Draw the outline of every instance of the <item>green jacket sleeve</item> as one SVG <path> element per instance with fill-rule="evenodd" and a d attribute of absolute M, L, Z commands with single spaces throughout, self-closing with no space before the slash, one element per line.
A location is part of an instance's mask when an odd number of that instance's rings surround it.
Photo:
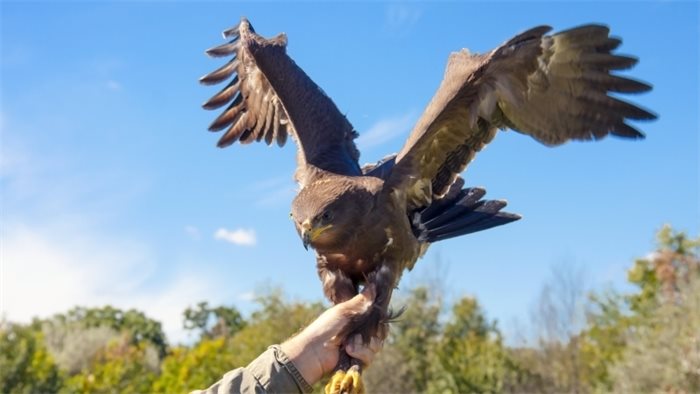
<path fill-rule="evenodd" d="M 278 345 L 273 345 L 247 366 L 235 369 L 225 374 L 223 378 L 205 390 L 195 390 L 192 394 L 266 393 L 309 393 L 313 390 Z"/>

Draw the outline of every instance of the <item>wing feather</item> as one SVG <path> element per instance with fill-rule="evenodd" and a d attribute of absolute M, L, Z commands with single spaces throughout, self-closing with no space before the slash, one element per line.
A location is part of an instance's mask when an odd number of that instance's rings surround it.
<path fill-rule="evenodd" d="M 353 141 L 357 134 L 332 101 L 322 91 L 286 54 L 286 37 L 282 34 L 268 40 L 256 34 L 245 17 L 238 25 L 223 32 L 224 38 L 231 41 L 207 50 L 207 54 L 212 57 L 232 56 L 231 60 L 219 68 L 201 78 L 200 82 L 207 85 L 217 84 L 230 79 L 226 86 L 203 104 L 204 109 L 212 110 L 229 105 L 209 126 L 210 131 L 226 130 L 218 142 L 220 148 L 236 143 L 246 144 L 256 141 L 263 141 L 268 145 L 275 141 L 282 147 L 286 142 L 288 134 L 292 133 L 298 145 L 297 158 L 298 165 L 297 180 L 302 186 L 309 180 L 310 174 L 316 174 L 320 170 L 345 175 L 362 175 L 358 163 L 359 153 Z"/>
<path fill-rule="evenodd" d="M 641 93 L 651 90 L 651 85 L 624 76 L 616 75 L 610 71 L 628 69 L 637 63 L 637 58 L 610 53 L 622 43 L 620 39 L 609 36 L 609 28 L 598 25 L 587 25 L 548 35 L 551 27 L 539 26 L 516 36 L 486 55 L 474 55 L 465 50 L 450 55 L 443 81 L 397 157 L 386 190 L 405 192 L 409 210 L 425 206 L 432 198 L 443 195 L 479 150 L 491 141 L 498 128 L 510 128 L 530 136 L 547 145 L 558 145 L 570 140 L 598 140 L 610 134 L 626 138 L 642 138 L 643 134 L 626 121 L 631 120 L 649 120 L 657 118 L 655 114 L 608 93 Z M 430 184 L 430 194 L 423 190 L 425 184 Z"/>

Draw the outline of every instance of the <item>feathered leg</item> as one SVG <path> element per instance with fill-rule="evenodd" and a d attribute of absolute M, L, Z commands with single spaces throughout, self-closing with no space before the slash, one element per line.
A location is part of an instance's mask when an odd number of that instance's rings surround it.
<path fill-rule="evenodd" d="M 395 275 L 388 266 L 383 264 L 380 268 L 368 274 L 366 278 L 366 285 L 375 287 L 375 298 L 373 304 L 366 312 L 352 317 L 349 322 L 338 335 L 349 340 L 357 334 L 361 335 L 364 343 L 368 344 L 373 336 L 383 341 L 388 334 L 388 324 L 390 317 L 388 310 L 389 301 L 395 285 Z M 343 346 L 340 351 L 339 362 L 331 379 L 325 388 L 325 394 L 359 394 L 364 393 L 364 385 L 361 375 L 363 365 L 361 361 L 350 357 L 345 350 Z"/>

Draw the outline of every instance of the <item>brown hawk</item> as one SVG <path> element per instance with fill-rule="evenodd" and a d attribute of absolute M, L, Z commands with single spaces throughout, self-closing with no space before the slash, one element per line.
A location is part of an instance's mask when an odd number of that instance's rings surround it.
<path fill-rule="evenodd" d="M 335 304 L 355 296 L 362 285 L 375 287 L 374 307 L 353 319 L 342 334 L 362 334 L 365 341 L 374 336 L 386 338 L 390 315 L 388 308 L 391 295 L 405 269 L 410 269 L 431 243 L 497 226 L 519 219 L 518 215 L 500 211 L 507 204 L 501 200 L 484 200 L 485 191 L 480 188 L 465 188 L 460 174 L 478 151 L 491 141 L 499 129 L 511 129 L 530 136 L 543 144 L 554 146 L 572 140 L 598 140 L 610 134 L 635 140 L 644 136 L 626 121 L 655 119 L 655 115 L 608 93 L 636 93 L 651 90 L 649 85 L 610 72 L 632 67 L 638 59 L 610 53 L 622 42 L 610 36 L 607 26 L 587 25 L 549 35 L 550 26 L 534 27 L 485 54 L 473 54 L 465 50 L 450 54 L 443 81 L 400 151 L 376 164 L 362 167 L 358 164 L 359 153 L 353 141 L 358 134 L 333 102 L 286 53 L 287 38 L 283 33 L 269 40 L 257 35 L 246 18 L 222 35 L 231 41 L 205 51 L 210 57 L 232 56 L 229 62 L 200 80 L 203 84 L 229 83 L 202 106 L 207 109 L 226 108 L 208 128 L 213 131 L 225 130 L 217 146 L 262 141 L 284 145 L 290 134 L 298 146 L 295 178 L 301 188 L 292 205 L 292 219 L 305 247 L 311 246 L 316 250 L 317 267 L 325 295 Z M 336 374 L 326 389 L 334 391 L 360 390 L 359 363 L 342 351 Z"/>

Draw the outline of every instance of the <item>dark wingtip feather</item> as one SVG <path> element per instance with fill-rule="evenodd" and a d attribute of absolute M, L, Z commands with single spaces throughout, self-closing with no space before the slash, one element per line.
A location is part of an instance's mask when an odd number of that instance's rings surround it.
<path fill-rule="evenodd" d="M 591 39 L 592 38 L 607 38 L 610 31 L 609 27 L 605 25 L 601 24 L 597 24 L 589 24 L 578 26 L 556 32 L 555 36 L 566 36 L 570 38 L 574 38 L 578 39 L 585 38 Z"/>
<path fill-rule="evenodd" d="M 243 113 L 244 110 L 245 109 L 239 106 L 243 99 L 239 93 L 235 98 L 226 110 L 221 113 L 210 125 L 208 128 L 209 131 L 219 131 L 235 122 L 239 115 Z"/>
<path fill-rule="evenodd" d="M 216 109 L 222 106 L 231 101 L 239 90 L 238 82 L 239 82 L 238 76 L 235 76 L 233 80 L 224 88 L 219 92 L 201 105 L 204 109 L 211 110 Z"/>
<path fill-rule="evenodd" d="M 632 94 L 648 92 L 652 89 L 651 85 L 645 82 L 634 79 L 626 76 L 624 77 L 616 75 L 610 74 L 607 80 L 608 84 L 607 89 L 611 91 L 623 93 L 628 93 Z"/>
<path fill-rule="evenodd" d="M 210 85 L 218 83 L 226 79 L 232 75 L 238 65 L 238 60 L 235 58 L 228 62 L 218 69 L 200 78 L 199 82 L 206 85 Z"/>
<path fill-rule="evenodd" d="M 236 142 L 240 140 L 242 136 L 248 129 L 244 124 L 233 123 L 220 139 L 217 143 L 217 147 L 222 148 L 229 146 Z"/>
<path fill-rule="evenodd" d="M 523 43 L 529 41 L 533 39 L 538 39 L 548 32 L 552 30 L 552 27 L 547 25 L 542 25 L 530 29 L 523 32 L 519 34 L 507 41 L 504 45 L 505 48 L 512 48 L 520 46 Z"/>
<path fill-rule="evenodd" d="M 625 55 L 620 55 L 616 54 L 611 56 L 611 60 L 609 64 L 609 68 L 615 70 L 623 70 L 631 68 L 639 62 L 639 60 L 637 57 Z"/>
<path fill-rule="evenodd" d="M 225 44 L 210 48 L 205 51 L 206 54 L 211 57 L 221 57 L 230 55 L 235 53 L 235 52 L 240 45 L 240 41 L 238 39 L 238 35 L 234 39 Z"/>
<path fill-rule="evenodd" d="M 240 35 L 240 31 L 242 27 L 247 28 L 248 25 L 249 27 L 249 21 L 244 17 L 242 17 L 240 22 L 234 26 L 230 28 L 225 30 L 221 33 L 225 40 L 226 39 Z M 244 23 L 247 27 L 243 27 Z"/>
<path fill-rule="evenodd" d="M 235 36 L 243 34 L 248 32 L 255 33 L 255 30 L 246 17 L 242 17 L 240 22 L 235 26 L 224 31 L 222 34 L 225 39 Z"/>
<path fill-rule="evenodd" d="M 635 128 L 625 123 L 620 123 L 622 124 L 617 125 L 614 130 L 610 133 L 619 137 L 627 138 L 632 139 L 644 139 L 645 135 L 641 132 Z"/>
<path fill-rule="evenodd" d="M 495 213 L 499 211 L 507 205 L 507 200 L 490 200 L 485 202 L 482 206 L 478 207 L 475 211 L 487 213 Z"/>

